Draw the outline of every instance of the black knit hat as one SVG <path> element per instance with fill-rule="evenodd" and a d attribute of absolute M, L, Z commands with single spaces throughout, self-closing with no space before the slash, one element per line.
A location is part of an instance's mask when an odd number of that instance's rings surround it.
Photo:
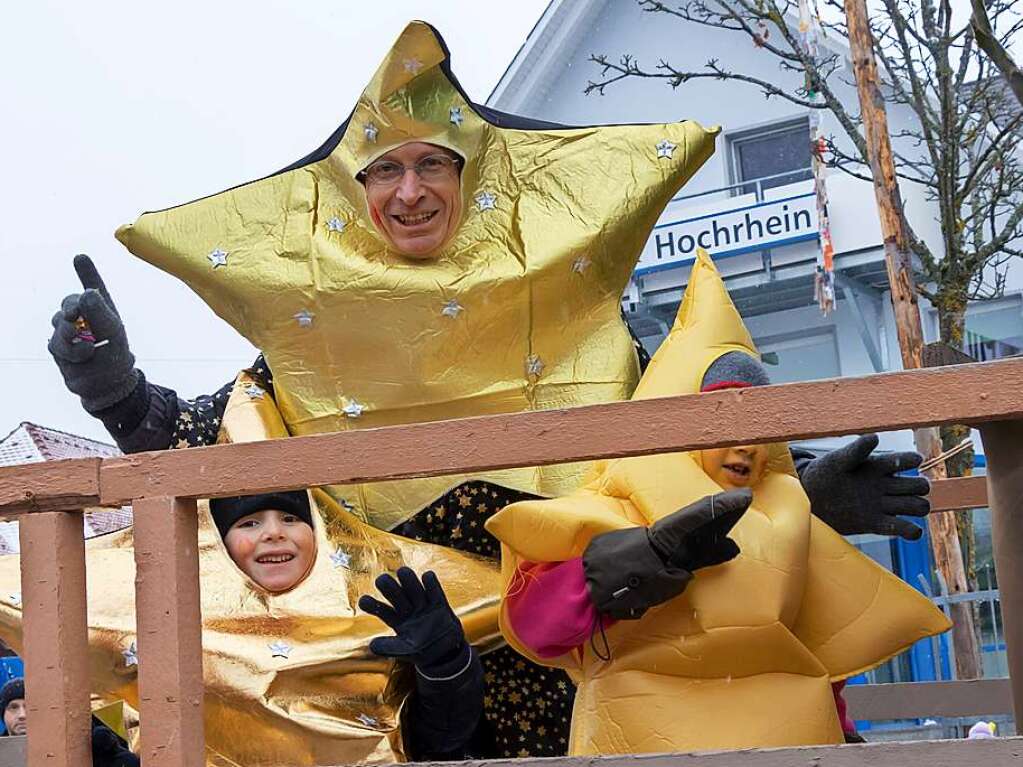
<path fill-rule="evenodd" d="M 271 509 L 294 514 L 311 527 L 313 526 L 307 491 L 292 491 L 286 492 L 210 499 L 210 506 L 212 517 L 222 537 L 225 537 L 229 529 L 240 519 L 248 515 L 265 510 Z"/>
<path fill-rule="evenodd" d="M 24 700 L 25 697 L 24 678 L 16 678 L 9 681 L 0 688 L 0 716 L 4 713 L 7 707 L 12 701 L 20 699 Z"/>

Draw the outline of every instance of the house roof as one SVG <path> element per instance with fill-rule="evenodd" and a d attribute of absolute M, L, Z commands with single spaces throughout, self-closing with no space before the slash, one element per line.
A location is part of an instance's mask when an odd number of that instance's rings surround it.
<path fill-rule="evenodd" d="M 28 422 L 23 422 L 0 441 L 0 466 L 6 466 L 55 460 L 91 457 L 113 457 L 121 454 L 116 446 L 70 433 Z M 87 538 L 122 529 L 133 523 L 130 508 L 87 510 L 84 515 L 84 530 Z M 0 522 L 0 554 L 16 553 L 20 550 L 19 545 L 17 522 Z"/>

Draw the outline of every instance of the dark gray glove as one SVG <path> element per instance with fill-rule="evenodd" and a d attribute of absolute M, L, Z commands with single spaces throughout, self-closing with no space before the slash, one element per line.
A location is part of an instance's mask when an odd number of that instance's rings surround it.
<path fill-rule="evenodd" d="M 635 619 L 641 617 L 649 608 L 681 595 L 696 569 L 725 563 L 739 554 L 739 546 L 726 536 L 748 508 L 752 500 L 752 491 L 743 488 L 706 497 L 657 521 L 648 528 L 638 527 L 601 534 L 592 539 L 583 556 L 583 566 L 591 599 L 598 611 L 616 619 Z"/>
<path fill-rule="evenodd" d="M 134 367 L 135 359 L 129 348 L 125 330 L 110 295 L 90 258 L 84 254 L 74 257 L 74 267 L 85 291 L 67 296 L 62 303 L 61 308 L 52 318 L 53 332 L 47 347 L 55 360 L 68 389 L 79 396 L 85 409 L 91 413 L 97 413 L 123 400 L 134 390 L 139 380 L 139 373 Z"/>
<path fill-rule="evenodd" d="M 375 580 L 377 588 L 390 604 L 385 604 L 367 594 L 360 597 L 358 604 L 361 610 L 377 617 L 393 630 L 397 636 L 373 638 L 370 643 L 370 650 L 377 655 L 397 658 L 413 664 L 423 672 L 428 674 L 460 657 L 468 657 L 468 646 L 461 623 L 448 604 L 445 594 L 435 574 L 430 570 L 423 574 L 421 583 L 415 572 L 406 566 L 397 570 L 398 580 L 386 573 Z"/>
<path fill-rule="evenodd" d="M 895 477 L 896 473 L 918 467 L 922 461 L 920 454 L 912 451 L 892 453 L 876 457 L 870 455 L 879 442 L 876 433 L 861 436 L 850 444 L 808 462 L 800 472 L 800 478 L 815 515 L 842 535 L 869 533 L 885 535 L 897 535 L 908 540 L 917 540 L 922 534 L 922 529 L 896 515 L 926 516 L 930 511 L 928 479 L 921 477 Z"/>

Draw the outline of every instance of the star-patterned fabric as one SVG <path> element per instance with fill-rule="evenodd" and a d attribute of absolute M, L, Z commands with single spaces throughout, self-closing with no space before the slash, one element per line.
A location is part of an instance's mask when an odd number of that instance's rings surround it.
<path fill-rule="evenodd" d="M 566 753 L 575 689 L 567 674 L 561 670 L 542 667 L 524 658 L 508 646 L 481 656 L 485 675 L 484 722 L 471 745 L 471 756 L 477 758 L 562 756 Z M 444 546 L 494 559 L 500 557 L 500 543 L 483 528 L 488 519 L 509 504 L 539 497 L 483 481 L 467 481 L 452 489 L 392 531 L 415 540 Z M 192 401 L 178 399 L 178 411 L 171 442 L 175 449 L 215 444 L 224 408 L 235 383 L 231 382 L 212 395 L 204 395 Z M 272 373 L 261 355 L 249 370 L 270 397 L 273 393 Z M 645 363 L 645 353 L 640 353 L 641 361 Z"/>

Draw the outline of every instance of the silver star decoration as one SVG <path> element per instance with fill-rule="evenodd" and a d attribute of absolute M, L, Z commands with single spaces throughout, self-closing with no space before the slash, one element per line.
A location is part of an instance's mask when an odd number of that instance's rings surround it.
<path fill-rule="evenodd" d="M 449 121 L 457 127 L 460 127 L 464 119 L 462 112 L 462 108 L 459 106 L 454 106 L 449 109 Z"/>
<path fill-rule="evenodd" d="M 572 263 L 572 271 L 575 273 L 582 274 L 591 265 L 591 261 L 586 256 L 580 256 Z"/>
<path fill-rule="evenodd" d="M 339 502 L 342 507 L 347 511 L 351 512 L 355 509 L 354 505 L 349 502 L 349 501 L 345 499 L 341 499 Z"/>
<path fill-rule="evenodd" d="M 22 603 L 22 598 L 20 593 L 15 592 L 8 595 L 13 606 L 20 607 Z"/>
<path fill-rule="evenodd" d="M 478 210 L 481 211 L 492 210 L 496 208 L 496 195 L 488 191 L 483 191 L 475 196 L 475 200 Z"/>
<path fill-rule="evenodd" d="M 262 399 L 264 392 L 261 388 L 254 384 L 250 384 L 242 390 L 252 399 Z"/>
<path fill-rule="evenodd" d="M 458 316 L 464 309 L 456 299 L 451 299 L 446 303 L 441 311 L 441 315 L 452 318 L 457 318 Z"/>
<path fill-rule="evenodd" d="M 334 216 L 325 223 L 328 231 L 339 233 L 344 231 L 346 224 L 343 220 L 336 216 Z"/>
<path fill-rule="evenodd" d="M 536 377 L 540 376 L 544 368 L 544 364 L 540 357 L 536 355 L 529 355 L 526 360 L 526 368 L 528 376 Z"/>
<path fill-rule="evenodd" d="M 218 248 L 209 253 L 207 257 L 210 262 L 213 269 L 227 265 L 228 253 L 219 248 Z"/>
<path fill-rule="evenodd" d="M 364 127 L 364 134 L 367 140 L 375 143 L 377 138 L 378 133 L 378 129 L 373 122 L 369 122 Z"/>
<path fill-rule="evenodd" d="M 375 727 L 379 724 L 378 719 L 365 713 L 361 713 L 357 718 L 359 722 L 368 727 Z"/>
<path fill-rule="evenodd" d="M 293 648 L 289 645 L 280 640 L 278 640 L 268 645 L 272 658 L 279 658 L 288 659 Z"/>
<path fill-rule="evenodd" d="M 355 418 L 360 417 L 364 410 L 364 406 L 352 398 L 344 407 L 343 411 L 345 415 L 351 418 Z"/>
<path fill-rule="evenodd" d="M 417 58 L 413 58 L 403 60 L 403 64 L 405 71 L 416 75 L 423 65 Z"/>
<path fill-rule="evenodd" d="M 672 143 L 665 139 L 663 139 L 656 145 L 657 157 L 671 159 L 673 158 L 673 151 L 677 148 L 676 144 Z"/>
<path fill-rule="evenodd" d="M 138 666 L 137 644 L 133 641 L 132 641 L 127 649 L 122 651 L 126 667 Z"/>
<path fill-rule="evenodd" d="M 329 555 L 334 567 L 342 567 L 350 569 L 351 561 L 350 555 L 341 549 L 339 547 L 337 550 Z"/>
<path fill-rule="evenodd" d="M 293 315 L 293 317 L 298 323 L 300 327 L 311 327 L 315 315 L 307 310 L 304 309 Z"/>

